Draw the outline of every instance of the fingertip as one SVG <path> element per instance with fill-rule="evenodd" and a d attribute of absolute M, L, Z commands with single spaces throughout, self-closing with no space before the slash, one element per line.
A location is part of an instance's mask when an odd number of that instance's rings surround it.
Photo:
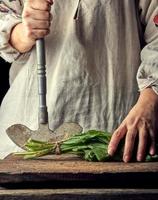
<path fill-rule="evenodd" d="M 155 151 L 155 147 L 151 147 L 149 151 L 149 153 L 151 156 L 155 155 L 156 149 Z"/>
<path fill-rule="evenodd" d="M 137 156 L 137 161 L 140 162 L 142 161 L 142 156 L 143 155 L 139 154 Z"/>
<path fill-rule="evenodd" d="M 114 154 L 114 150 L 110 145 L 108 148 L 108 154 L 111 156 L 115 155 Z"/>
<path fill-rule="evenodd" d="M 124 155 L 126 156 L 123 156 L 123 160 L 126 164 L 127 163 L 130 161 L 130 157 L 128 155 Z"/>

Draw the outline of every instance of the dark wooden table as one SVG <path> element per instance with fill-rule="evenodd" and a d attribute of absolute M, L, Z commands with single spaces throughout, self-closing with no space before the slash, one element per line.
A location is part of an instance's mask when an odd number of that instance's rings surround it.
<path fill-rule="evenodd" d="M 93 162 L 88 162 L 81 160 L 77 157 L 70 155 L 63 156 L 49 156 L 35 160 L 24 160 L 21 158 L 13 156 L 9 156 L 7 159 L 0 161 L 0 199 L 7 200 L 18 199 L 22 200 L 24 199 L 49 200 L 47 199 L 56 200 L 83 199 L 99 200 L 106 199 L 111 200 L 115 199 L 120 200 L 126 199 L 127 200 L 148 200 L 158 200 L 158 163 L 130 163 L 126 164 L 122 162 L 107 162 L 103 163 Z"/>

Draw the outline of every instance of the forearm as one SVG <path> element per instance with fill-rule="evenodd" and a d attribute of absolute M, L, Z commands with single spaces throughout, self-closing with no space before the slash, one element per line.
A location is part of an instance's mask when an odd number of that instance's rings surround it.
<path fill-rule="evenodd" d="M 29 51 L 34 45 L 35 43 L 36 42 L 28 38 L 26 38 L 24 33 L 23 32 L 24 28 L 22 23 L 20 23 L 16 25 L 12 30 L 10 37 L 10 41 L 9 41 L 12 46 L 13 47 L 21 53 L 24 53 Z"/>

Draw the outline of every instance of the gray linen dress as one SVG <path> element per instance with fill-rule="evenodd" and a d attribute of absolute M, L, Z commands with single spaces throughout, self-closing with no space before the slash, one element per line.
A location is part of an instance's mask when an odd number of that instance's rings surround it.
<path fill-rule="evenodd" d="M 54 129 L 63 122 L 77 122 L 86 130 L 90 129 L 107 130 L 112 133 L 125 117 L 136 102 L 140 91 L 150 86 L 158 95 L 158 31 L 154 25 L 153 20 L 154 16 L 158 13 L 158 0 L 142 0 L 138 1 L 130 0 L 81 0 L 76 19 L 74 17 L 78 7 L 79 0 L 56 0 L 51 10 L 53 16 L 53 20 L 51 28 L 51 33 L 45 38 L 46 42 L 47 68 L 47 102 L 49 114 L 49 121 L 50 129 Z M 11 29 L 17 24 L 21 22 L 21 15 L 23 7 L 23 0 L 6 0 L 0 2 L 0 56 L 12 64 L 10 71 L 10 88 L 3 100 L 0 111 L 0 158 L 3 158 L 12 152 L 21 150 L 7 137 L 5 130 L 11 125 L 17 123 L 25 124 L 31 129 L 38 129 L 38 99 L 36 69 L 36 57 L 35 48 L 25 54 L 21 54 L 11 46 L 8 41 L 10 36 Z M 143 43 L 145 44 L 141 52 Z"/>

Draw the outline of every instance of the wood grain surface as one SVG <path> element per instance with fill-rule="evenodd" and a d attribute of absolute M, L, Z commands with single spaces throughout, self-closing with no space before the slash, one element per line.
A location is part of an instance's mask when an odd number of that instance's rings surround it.
<path fill-rule="evenodd" d="M 149 189 L 143 190 L 145 189 L 138 189 L 140 190 L 134 189 L 89 189 L 85 188 L 85 189 L 40 189 L 32 190 L 34 189 L 16 190 L 7 190 L 1 189 L 0 192 L 0 200 L 31 200 L 81 200 L 157 200 L 158 198 L 158 190 Z"/>
<path fill-rule="evenodd" d="M 25 183 L 28 185 L 27 183 L 43 183 L 48 186 L 49 185 L 52 187 L 58 187 L 58 185 L 66 184 L 66 187 L 73 187 L 75 183 L 79 188 L 83 183 L 83 186 L 94 187 L 98 186 L 99 187 L 133 187 L 158 188 L 158 163 L 152 163 L 148 162 L 144 163 L 134 163 L 112 162 L 90 162 L 84 161 L 75 156 L 69 155 L 55 155 L 53 156 L 47 156 L 40 159 L 32 160 L 23 160 L 22 158 L 14 156 L 9 156 L 7 159 L 0 161 L 0 184 L 4 184 L 19 183 L 17 184 Z M 47 185 L 45 182 L 49 183 Z"/>

